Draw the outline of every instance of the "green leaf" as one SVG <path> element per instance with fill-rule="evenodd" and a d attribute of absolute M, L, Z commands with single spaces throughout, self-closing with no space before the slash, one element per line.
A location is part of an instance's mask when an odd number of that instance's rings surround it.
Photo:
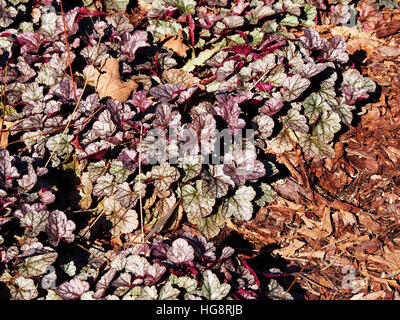
<path fill-rule="evenodd" d="M 233 216 L 237 219 L 243 221 L 248 221 L 252 218 L 253 210 L 253 206 L 251 202 L 257 194 L 252 187 L 240 186 L 235 193 L 235 195 L 227 199 L 225 199 L 222 205 L 222 211 L 223 215 L 227 218 Z"/>
<path fill-rule="evenodd" d="M 334 99 L 328 100 L 328 103 L 334 112 L 336 112 L 339 116 L 342 122 L 343 122 L 350 127 L 353 117 L 352 111 L 356 109 L 356 107 L 351 105 L 347 105 L 344 98 L 339 96 L 338 100 Z"/>
<path fill-rule="evenodd" d="M 286 128 L 306 133 L 310 130 L 307 124 L 307 120 L 305 116 L 301 115 L 299 111 L 295 109 L 291 109 L 290 108 L 286 116 L 282 117 L 282 120 L 286 127 Z"/>
<path fill-rule="evenodd" d="M 283 87 L 287 89 L 286 90 L 283 94 L 283 98 L 284 100 L 289 102 L 294 100 L 298 98 L 309 86 L 311 82 L 307 79 L 303 78 L 300 75 L 296 74 L 295 75 L 291 77 L 287 77 L 283 83 Z"/>
<path fill-rule="evenodd" d="M 324 112 L 319 119 L 316 125 L 313 130 L 313 135 L 318 137 L 319 140 L 323 143 L 328 143 L 332 141 L 335 133 L 339 131 L 341 127 L 340 122 L 340 118 L 338 114 L 333 112 Z"/>
<path fill-rule="evenodd" d="M 46 147 L 51 151 L 57 150 L 55 152 L 58 156 L 62 156 L 69 155 L 74 149 L 74 147 L 69 143 L 74 139 L 73 135 L 63 135 L 60 133 L 49 138 L 46 143 Z"/>
<path fill-rule="evenodd" d="M 105 3 L 106 9 L 109 13 L 111 10 L 115 10 L 125 12 L 127 7 L 129 3 L 129 0 L 106 0 Z"/>
<path fill-rule="evenodd" d="M 95 181 L 107 171 L 107 164 L 105 163 L 106 162 L 102 160 L 98 162 L 90 162 L 88 165 L 87 169 L 89 173 L 89 177 L 92 182 Z"/>
<path fill-rule="evenodd" d="M 121 161 L 114 160 L 113 162 L 112 160 L 110 167 L 110 171 L 109 171 L 115 178 L 115 182 L 120 183 L 126 181 L 126 180 L 129 176 L 129 175 L 133 173 L 133 170 L 129 170 L 124 167 Z"/>
<path fill-rule="evenodd" d="M 265 183 L 261 183 L 262 196 L 257 200 L 255 202 L 258 206 L 263 207 L 267 204 L 265 203 L 270 203 L 274 202 L 277 195 L 276 193 L 271 186 Z"/>
<path fill-rule="evenodd" d="M 297 17 L 289 14 L 286 14 L 284 18 L 280 22 L 280 24 L 288 26 L 290 26 L 294 27 L 299 25 L 299 21 Z"/>
<path fill-rule="evenodd" d="M 178 8 L 181 14 L 186 16 L 186 15 L 195 13 L 195 8 L 197 4 L 195 0 L 163 0 L 166 2 L 164 3 L 170 4 Z"/>
<path fill-rule="evenodd" d="M 330 144 L 327 144 L 321 141 L 318 137 L 310 135 L 311 134 L 305 134 L 300 132 L 298 133 L 299 137 L 299 143 L 304 153 L 308 156 L 318 158 L 333 158 L 334 156 L 334 151 Z"/>
<path fill-rule="evenodd" d="M 304 113 L 308 118 L 311 123 L 314 123 L 317 118 L 324 112 L 330 109 L 328 103 L 324 101 L 323 100 L 320 94 L 313 93 L 305 99 L 303 103 L 304 109 Z"/>
<path fill-rule="evenodd" d="M 176 285 L 184 289 L 189 293 L 193 291 L 197 288 L 197 283 L 196 279 L 192 278 L 188 276 L 181 276 L 179 277 L 171 273 L 167 281 L 173 285 Z"/>
<path fill-rule="evenodd" d="M 202 180 L 196 180 L 196 188 L 188 184 L 182 187 L 182 191 L 183 205 L 185 211 L 189 214 L 194 216 L 205 217 L 211 214 L 213 207 L 215 203 L 215 199 L 212 194 L 206 182 Z"/>
<path fill-rule="evenodd" d="M 186 182 L 198 176 L 200 173 L 202 169 L 203 156 L 201 155 L 185 155 L 184 159 L 183 157 L 182 167 L 185 172 L 185 177 L 181 181 Z"/>
<path fill-rule="evenodd" d="M 48 266 L 52 265 L 56 260 L 58 256 L 57 252 L 51 251 L 44 254 L 37 255 L 26 258 L 23 265 L 18 270 L 19 274 L 27 278 L 39 276 L 46 272 Z M 49 248 L 45 247 L 46 250 L 52 250 Z"/>
<path fill-rule="evenodd" d="M 181 69 L 188 72 L 192 72 L 195 68 L 197 66 L 201 66 L 217 52 L 224 48 L 226 44 L 226 40 L 224 39 L 223 39 L 215 45 L 213 49 L 208 49 L 201 51 L 197 57 L 194 57 L 189 60 Z"/>
<path fill-rule="evenodd" d="M 221 300 L 225 297 L 226 297 L 229 292 L 231 287 L 229 284 L 225 283 L 221 284 L 218 278 L 212 271 L 208 270 L 207 270 L 203 272 L 203 283 L 201 289 L 202 294 L 206 299 L 211 300 Z"/>
<path fill-rule="evenodd" d="M 172 287 L 171 283 L 169 282 L 167 282 L 160 290 L 158 298 L 160 300 L 177 300 L 180 293 L 180 290 L 176 288 Z"/>
<path fill-rule="evenodd" d="M 138 226 L 138 216 L 135 210 L 131 209 L 127 209 L 123 208 L 121 204 L 112 197 L 107 197 L 104 202 L 104 211 L 107 220 L 111 222 L 112 226 L 111 233 L 114 237 L 120 235 L 121 233 L 125 234 L 134 231 Z"/>
<path fill-rule="evenodd" d="M 221 229 L 225 226 L 225 219 L 222 213 L 222 206 L 220 206 L 217 213 L 208 216 L 203 218 L 192 214 L 187 214 L 189 222 L 193 223 L 204 236 L 208 239 L 214 238 L 219 234 Z"/>

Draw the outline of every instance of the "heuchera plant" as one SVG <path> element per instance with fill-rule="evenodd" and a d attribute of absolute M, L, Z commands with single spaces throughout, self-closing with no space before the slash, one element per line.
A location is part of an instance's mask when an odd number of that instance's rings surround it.
<path fill-rule="evenodd" d="M 228 247 L 217 249 L 209 240 L 218 235 L 228 219 L 245 222 L 252 219 L 257 208 L 275 200 L 275 194 L 267 179 L 278 172 L 275 165 L 264 158 L 265 153 L 284 153 L 299 145 L 304 154 L 312 158 L 334 157 L 333 139 L 343 125 L 351 125 L 355 103 L 375 92 L 375 84 L 350 66 L 345 41 L 340 35 L 325 39 L 312 27 L 317 21 L 317 10 L 328 8 L 324 1 L 224 1 L 162 0 L 141 2 L 141 13 L 147 21 L 140 29 L 133 26 L 124 13 L 129 1 L 106 1 L 107 14 L 90 6 L 72 9 L 64 14 L 69 45 L 69 58 L 65 43 L 62 16 L 46 1 L 38 2 L 29 10 L 26 1 L 0 1 L 0 61 L 7 61 L 4 119 L 11 127 L 8 138 L 9 147 L 0 149 L 0 260 L 5 264 L 0 279 L 8 288 L 11 299 L 223 299 L 255 299 L 263 295 L 255 272 Z M 161 218 L 170 216 L 175 209 L 179 220 L 187 221 L 204 236 L 186 233 L 174 239 L 136 245 L 132 242 L 141 235 L 140 226 L 149 232 Z M 119 252 L 91 242 L 100 231 L 117 242 L 125 239 L 125 245 Z M 12 19 L 28 11 L 33 20 L 17 24 Z M 222 132 L 228 134 L 234 142 L 222 151 Z M 89 246 L 90 257 L 84 257 L 74 244 Z M 17 140 L 21 140 L 19 156 L 10 151 Z M 53 173 L 62 174 L 65 184 L 52 178 Z M 75 74 L 74 79 L 68 75 L 69 59 Z M 108 261 L 105 271 L 100 274 L 98 268 Z M 71 250 L 73 254 L 61 256 L 61 250 Z M 269 288 L 270 292 L 283 289 L 276 285 Z M 246 129 L 252 132 L 251 136 L 242 137 Z M 337 16 L 338 9 L 332 9 L 332 15 Z"/>

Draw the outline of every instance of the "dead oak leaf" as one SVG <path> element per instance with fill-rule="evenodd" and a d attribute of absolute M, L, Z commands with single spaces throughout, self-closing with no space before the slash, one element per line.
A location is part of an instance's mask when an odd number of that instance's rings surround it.
<path fill-rule="evenodd" d="M 183 43 L 182 32 L 181 28 L 180 30 L 179 28 L 178 35 L 179 36 L 175 36 L 170 39 L 163 44 L 163 47 L 170 49 L 181 57 L 186 57 L 187 55 L 186 51 L 189 50 L 189 47 Z"/>
<path fill-rule="evenodd" d="M 119 59 L 111 58 L 107 58 L 104 62 L 101 68 L 97 69 L 90 65 L 86 67 L 84 73 L 88 78 L 88 83 L 94 85 L 97 92 L 101 98 L 108 97 L 119 100 L 120 102 L 124 102 L 128 100 L 132 92 L 138 88 L 138 84 L 134 80 L 130 80 L 126 82 L 122 81 L 119 70 Z"/>

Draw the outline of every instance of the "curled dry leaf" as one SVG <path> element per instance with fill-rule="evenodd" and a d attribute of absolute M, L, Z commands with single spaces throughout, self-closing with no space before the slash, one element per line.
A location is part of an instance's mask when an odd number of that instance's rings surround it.
<path fill-rule="evenodd" d="M 181 57 L 186 57 L 187 55 L 186 51 L 189 50 L 189 47 L 183 43 L 182 32 L 181 28 L 178 31 L 178 36 L 175 36 L 171 38 L 163 44 L 163 47 L 170 49 Z"/>
<path fill-rule="evenodd" d="M 99 70 L 98 70 L 92 66 L 87 66 L 84 71 L 85 74 L 88 78 L 89 83 L 94 85 L 97 92 L 101 98 L 107 97 L 108 96 L 119 101 L 124 102 L 128 100 L 131 95 L 132 91 L 136 91 L 138 84 L 134 80 L 130 80 L 126 82 L 122 81 L 119 70 L 119 59 L 111 58 L 107 58 L 104 62 Z"/>

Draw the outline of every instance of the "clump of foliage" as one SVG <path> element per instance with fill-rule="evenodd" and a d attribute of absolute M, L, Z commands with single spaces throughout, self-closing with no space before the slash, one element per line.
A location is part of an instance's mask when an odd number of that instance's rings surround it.
<path fill-rule="evenodd" d="M 106 1 L 107 13 L 98 11 L 90 2 L 65 12 L 65 23 L 69 46 L 65 45 L 63 17 L 50 1 L 36 1 L 36 5 L 29 7 L 26 1 L 0 1 L 0 51 L 5 80 L 5 102 L 1 105 L 8 141 L 0 151 L 0 246 L 1 260 L 5 264 L 0 279 L 8 288 L 11 299 L 188 299 L 259 298 L 261 293 L 256 274 L 228 247 L 218 250 L 209 240 L 217 237 L 228 219 L 245 222 L 252 219 L 257 208 L 273 201 L 275 194 L 267 179 L 278 172 L 275 165 L 266 160 L 265 153 L 285 153 L 298 145 L 306 156 L 313 158 L 333 157 L 333 139 L 340 128 L 351 124 L 355 104 L 375 91 L 375 84 L 350 65 L 345 40 L 340 36 L 324 39 L 312 27 L 318 19 L 318 10 L 327 10 L 324 1 L 279 1 L 165 0 L 140 2 L 143 23 L 135 27 L 124 12 L 128 4 L 121 1 Z M 176 222 L 187 221 L 204 236 L 196 236 L 186 233 L 173 240 L 156 241 L 150 244 L 134 244 L 134 239 L 140 239 L 141 227 L 149 231 L 164 217 L 169 217 L 174 210 L 178 211 Z M 106 239 L 125 243 L 120 251 L 91 242 L 100 235 Z M 219 148 L 222 138 L 218 133 L 225 130 L 237 141 L 221 154 Z M 241 138 L 247 128 L 256 132 L 245 143 Z M 89 246 L 90 257 L 84 257 L 78 246 Z M 187 131 L 196 139 L 188 144 Z M 52 178 L 53 173 L 61 176 L 63 182 Z M 210 161 L 216 154 L 221 162 Z M 70 64 L 74 73 L 73 79 L 69 74 Z M 61 250 L 72 253 L 61 257 Z M 152 162 L 155 153 L 159 162 Z"/>

